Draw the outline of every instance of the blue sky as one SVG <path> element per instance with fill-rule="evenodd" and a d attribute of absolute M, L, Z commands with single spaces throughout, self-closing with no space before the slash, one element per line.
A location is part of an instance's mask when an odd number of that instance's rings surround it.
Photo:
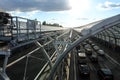
<path fill-rule="evenodd" d="M 92 22 L 106 18 L 119 14 L 120 14 L 120 0 L 0 0 L 0 10 L 2 10 L 11 13 L 12 16 L 18 16 L 27 18 L 32 19 L 36 19 L 42 22 L 45 21 L 49 23 L 58 23 L 64 26 L 65 27 L 77 27 Z"/>

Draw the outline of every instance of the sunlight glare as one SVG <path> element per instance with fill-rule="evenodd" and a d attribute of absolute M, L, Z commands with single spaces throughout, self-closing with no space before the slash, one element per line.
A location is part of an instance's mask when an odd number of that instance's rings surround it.
<path fill-rule="evenodd" d="M 69 0 L 71 8 L 72 8 L 71 11 L 71 13 L 75 15 L 76 14 L 80 14 L 82 12 L 86 11 L 90 6 L 90 2 L 89 1 L 91 0 Z"/>

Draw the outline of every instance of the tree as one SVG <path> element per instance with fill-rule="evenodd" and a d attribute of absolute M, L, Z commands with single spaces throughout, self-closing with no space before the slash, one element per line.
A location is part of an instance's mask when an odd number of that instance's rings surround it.
<path fill-rule="evenodd" d="M 46 25 L 46 21 L 43 21 L 42 25 Z"/>

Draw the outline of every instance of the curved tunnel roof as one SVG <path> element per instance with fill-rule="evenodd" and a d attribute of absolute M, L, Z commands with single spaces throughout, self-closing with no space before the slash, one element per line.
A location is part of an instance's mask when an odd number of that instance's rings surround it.
<path fill-rule="evenodd" d="M 96 35 L 96 34 L 101 32 L 107 29 L 109 29 L 114 26 L 116 25 L 120 25 L 120 14 L 115 16 L 114 16 L 103 20 L 91 23 L 84 26 L 78 28 L 74 28 L 74 30 L 78 31 L 79 33 L 80 31 L 83 36 L 82 38 L 78 38 L 80 39 L 75 42 L 65 50 L 56 62 L 53 67 L 51 71 L 49 79 L 52 80 L 53 76 L 54 73 L 57 67 L 62 60 L 62 58 L 63 60 L 65 56 L 76 46 L 84 40 L 94 35 Z M 111 29 L 111 31 L 108 32 L 111 32 L 112 36 L 114 33 Z"/>

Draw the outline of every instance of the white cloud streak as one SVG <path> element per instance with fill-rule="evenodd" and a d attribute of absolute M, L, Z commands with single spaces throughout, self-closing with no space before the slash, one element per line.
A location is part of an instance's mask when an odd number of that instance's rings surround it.
<path fill-rule="evenodd" d="M 106 1 L 106 2 L 98 4 L 97 8 L 98 7 L 100 9 L 104 10 L 108 10 L 120 8 L 120 1 L 119 3 L 109 2 L 111 1 Z"/>
<path fill-rule="evenodd" d="M 58 11 L 69 10 L 70 8 L 69 3 L 68 5 L 68 0 L 0 0 L 0 8 L 6 11 L 18 11 L 22 12 L 35 11 L 33 10 L 37 11 L 35 10 L 42 11 Z"/>

